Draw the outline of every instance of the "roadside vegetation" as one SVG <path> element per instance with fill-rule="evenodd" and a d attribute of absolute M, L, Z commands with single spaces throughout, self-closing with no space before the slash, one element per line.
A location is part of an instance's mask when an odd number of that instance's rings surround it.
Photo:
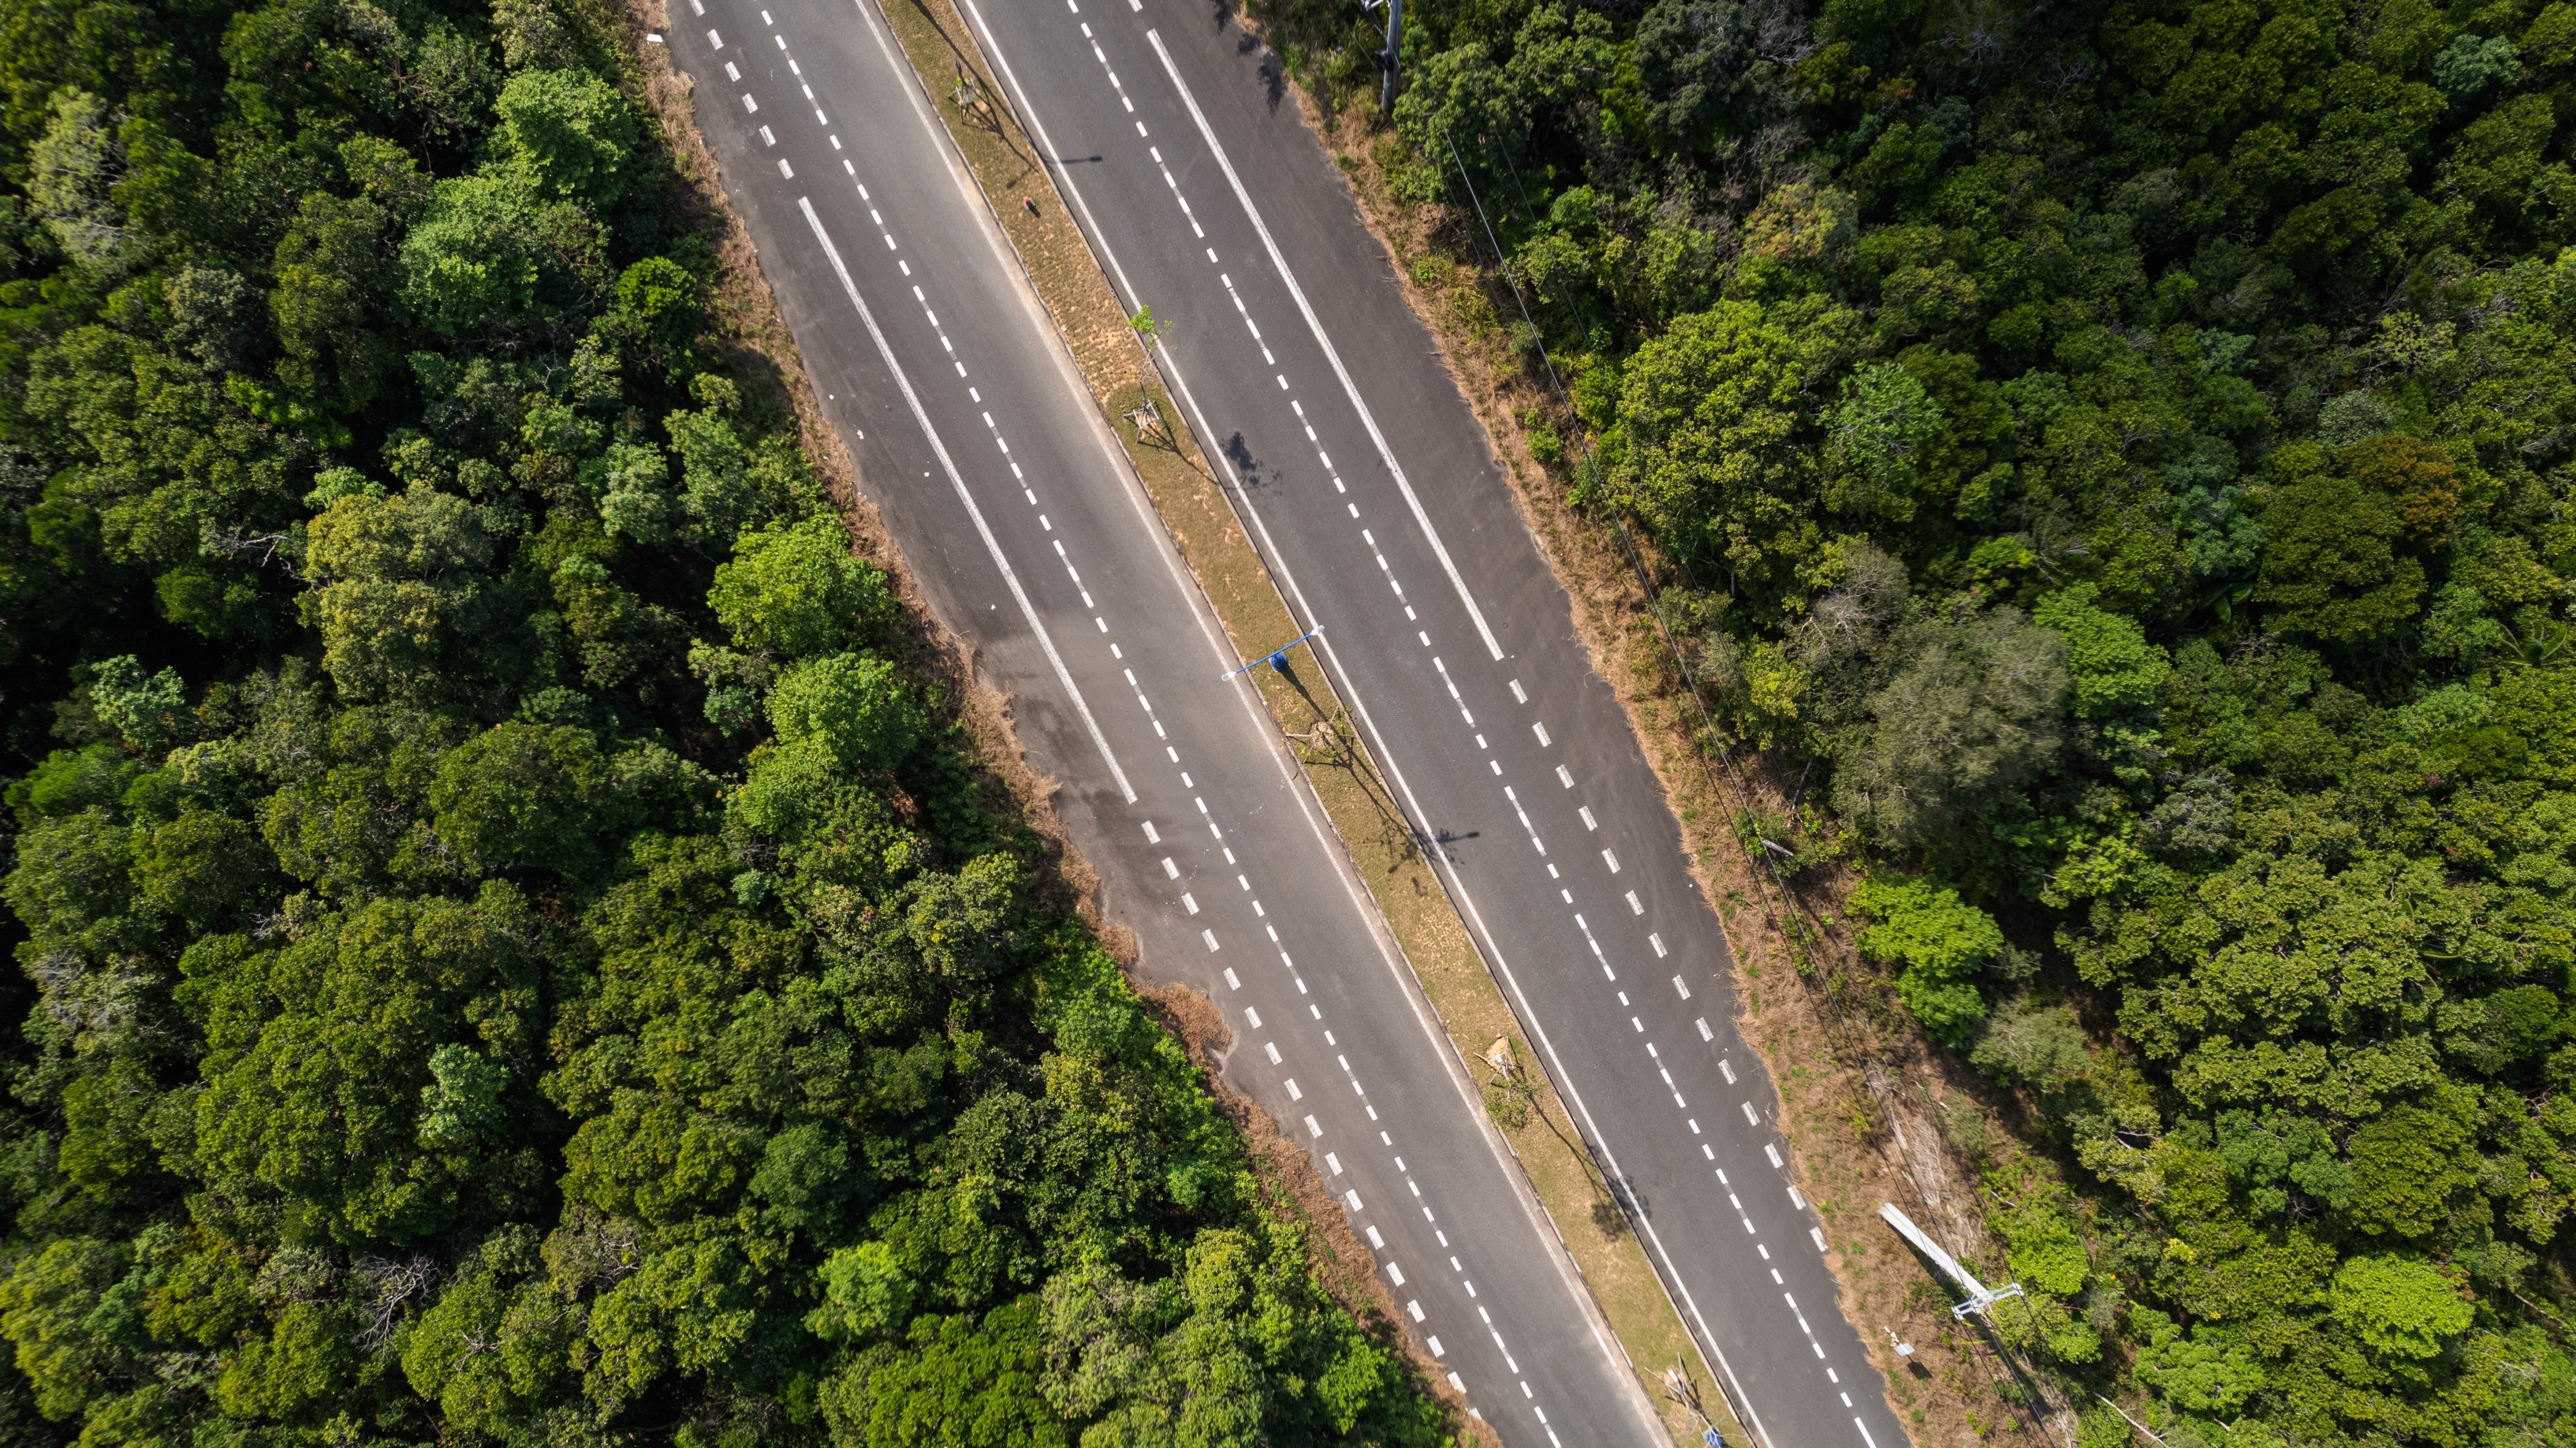
<path fill-rule="evenodd" d="M 1973 3 L 1423 0 L 1406 8 L 1406 91 L 1358 175 L 1383 201 L 1444 211 L 1453 254 L 1505 263 L 1482 325 L 1510 334 L 1527 388 L 1514 439 L 1574 509 L 1627 521 L 1651 546 L 1662 617 L 1722 735 L 1776 785 L 1738 826 L 1872 963 L 1894 1019 L 1976 1078 L 2005 1138 L 1973 1106 L 1948 1144 L 1985 1175 L 1986 1272 L 2032 1294 L 1995 1323 L 2087 1448 L 2153 1431 L 2172 1448 L 2341 1443 L 2540 1444 L 2576 1435 L 2567 1216 L 2576 1178 L 2576 332 L 2575 7 L 2562 3 L 2095 3 L 2030 10 Z M 1372 98 L 1374 20 L 1308 0 L 1271 0 L 1267 32 L 1330 119 Z"/>
<path fill-rule="evenodd" d="M 614 18 L 523 0 L 480 6 L 328 0 L 138 6 L 9 0 L 0 9 L 0 663 L 10 981 L 0 988 L 0 1444 L 695 1443 L 1441 1442 L 1453 1432 L 1382 1321 L 1364 1329 L 1317 1285 L 1302 1227 L 1251 1168 L 1244 1138 L 1076 912 L 1056 858 L 994 769 L 932 629 L 861 556 L 801 443 L 789 379 L 725 315 L 759 285 L 721 262 L 721 225 L 645 106 Z"/>

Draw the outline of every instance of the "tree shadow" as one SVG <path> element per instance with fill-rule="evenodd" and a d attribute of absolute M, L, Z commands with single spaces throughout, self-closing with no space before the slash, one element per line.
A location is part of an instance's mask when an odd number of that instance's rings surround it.
<path fill-rule="evenodd" d="M 1283 103 L 1287 92 L 1286 68 L 1281 56 L 1276 50 L 1265 50 L 1257 71 L 1263 86 L 1267 108 L 1275 114 Z"/>
<path fill-rule="evenodd" d="M 1342 711 L 1325 706 L 1303 679 L 1293 661 L 1275 670 L 1306 704 L 1319 723 L 1308 735 L 1291 734 L 1283 729 L 1283 736 L 1301 744 L 1300 760 L 1309 766 L 1341 770 L 1357 785 L 1379 821 L 1383 838 L 1397 855 L 1391 870 L 1416 856 L 1427 842 L 1404 816 L 1370 762 L 1358 748 Z"/>
<path fill-rule="evenodd" d="M 1242 433 L 1238 431 L 1229 436 L 1220 447 L 1220 451 L 1236 476 L 1238 483 L 1247 491 L 1263 485 L 1262 466 L 1252 454 Z"/>

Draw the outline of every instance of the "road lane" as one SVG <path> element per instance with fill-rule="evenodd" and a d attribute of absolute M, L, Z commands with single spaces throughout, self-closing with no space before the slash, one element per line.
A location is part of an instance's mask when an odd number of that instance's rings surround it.
<path fill-rule="evenodd" d="M 1208 991 L 1235 1037 L 1222 1071 L 1306 1146 L 1374 1252 L 1409 1330 L 1510 1443 L 1561 1443 L 1551 1419 L 1633 1442 L 1656 1434 L 1651 1408 L 1600 1326 L 1562 1250 L 1483 1118 L 1476 1093 L 1348 867 L 1248 681 L 1214 682 L 1235 660 L 873 10 L 845 4 L 674 0 L 674 60 L 696 80 L 695 110 L 826 409 L 936 614 L 969 641 L 986 678 L 1015 695 L 1018 730 L 1038 770 L 1063 782 L 1058 811 L 1102 876 L 1102 911 L 1136 930 L 1149 971 Z"/>
<path fill-rule="evenodd" d="M 1322 652 L 1423 835 L 1442 844 L 1439 867 L 1599 1157 L 1621 1186 L 1651 1256 L 1757 1432 L 1771 1443 L 1895 1444 L 1905 1439 L 1857 1331 L 1836 1314 L 1823 1224 L 1799 1188 L 1770 1117 L 1777 1101 L 1764 1065 L 1736 1034 L 1732 965 L 1716 916 L 1692 885 L 1680 836 L 1622 710 L 1575 640 L 1569 604 L 1523 524 L 1485 438 L 1357 217 L 1339 175 L 1282 96 L 1257 44 L 1223 17 L 1169 0 L 1060 0 L 1007 6 L 961 0 L 1044 151 L 1102 158 L 1059 177 L 1126 301 L 1171 321 L 1161 358 L 1194 423 L 1234 472 L 1235 497 L 1304 624 L 1327 626 Z"/>

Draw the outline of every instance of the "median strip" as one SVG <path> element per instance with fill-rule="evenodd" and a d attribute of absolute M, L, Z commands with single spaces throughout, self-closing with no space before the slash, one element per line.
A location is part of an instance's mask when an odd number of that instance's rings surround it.
<path fill-rule="evenodd" d="M 1408 961 L 1473 1078 L 1486 1085 L 1488 1104 L 1600 1310 L 1678 1443 L 1697 1443 L 1696 1425 L 1664 1399 L 1658 1371 L 1679 1359 L 1699 1382 L 1710 1377 L 1552 1090 L 1526 1063 L 1536 1060 L 1326 679 L 1293 666 L 1289 673 L 1257 668 L 1251 675 Z M 1166 526 L 1238 649 L 1248 655 L 1298 631 L 1224 495 L 1226 485 L 1201 455 L 1150 363 L 1151 318 L 1128 319 L 1062 204 L 1025 207 L 1016 198 L 1056 199 L 1054 185 L 1016 122 L 949 0 L 882 7 L 888 21 L 953 137 Z M 975 98 L 963 109 L 947 98 L 950 81 L 962 72 L 974 82 Z M 1736 1442 L 1736 1424 L 1720 1420 Z"/>

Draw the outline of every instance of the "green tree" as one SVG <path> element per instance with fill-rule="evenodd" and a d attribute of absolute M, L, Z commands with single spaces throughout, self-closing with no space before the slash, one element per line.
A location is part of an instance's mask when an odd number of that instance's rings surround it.
<path fill-rule="evenodd" d="M 2435 1356 L 2474 1321 L 2474 1307 L 2438 1269 L 2422 1259 L 2383 1255 L 2351 1257 L 2336 1270 L 2331 1289 L 2331 1310 L 2335 1318 L 2373 1350 L 2393 1356 L 2421 1359 Z"/>
<path fill-rule="evenodd" d="M 1920 879 L 1875 877 L 1852 895 L 1851 906 L 1874 922 L 1860 934 L 1861 949 L 1872 958 L 1904 967 L 1896 985 L 1900 998 L 1935 1038 L 1955 1047 L 1965 1045 L 1986 1013 L 1986 1005 L 1972 978 L 2004 945 L 2003 935 L 1990 915 L 1961 901 L 1957 891 Z"/>
<path fill-rule="evenodd" d="M 917 742 L 925 725 L 920 709 L 890 664 L 873 656 L 843 653 L 826 655 L 797 663 L 782 673 L 767 700 L 768 715 L 782 742 L 791 748 L 810 742 L 843 768 L 883 769 L 897 763 Z"/>
<path fill-rule="evenodd" d="M 128 1349 L 117 1341 L 120 1314 L 106 1296 L 126 1275 L 131 1256 L 121 1243 L 62 1236 L 17 1266 L 0 1286 L 0 1328 L 16 1346 L 16 1365 L 33 1387 L 37 1410 L 56 1422 L 74 1416 L 99 1397 L 116 1390 L 133 1370 Z"/>
<path fill-rule="evenodd" d="M 2436 1230 L 2473 1179 L 2464 1157 L 2471 1156 L 2471 1137 L 2447 1114 L 2401 1105 L 2356 1131 L 2347 1148 L 2352 1180 L 2348 1213 L 2356 1229 L 2365 1236 L 2422 1238 Z"/>
<path fill-rule="evenodd" d="M 416 1143 L 435 1050 L 469 1036 L 505 1058 L 530 1059 L 536 1044 L 541 929 L 522 896 L 495 881 L 472 902 L 378 900 L 316 925 L 283 950 L 254 954 L 190 982 L 183 991 L 206 1011 L 205 1089 L 197 1098 L 196 1152 L 212 1180 L 273 1197 L 297 1228 L 322 1240 L 403 1242 L 521 1208 L 539 1185 L 526 1141 L 503 1141 L 469 1152 L 426 1151 Z"/>
<path fill-rule="evenodd" d="M 1725 0 L 1659 0 L 1638 20 L 1632 60 L 1648 102 L 1646 123 L 1669 136 L 1693 137 L 1715 125 L 1744 118 L 1759 87 L 1755 27 L 1740 7 Z"/>
<path fill-rule="evenodd" d="M 631 156 L 640 138 L 635 116 L 611 85 L 586 71 L 522 70 L 510 77 L 496 100 L 500 137 L 507 146 L 515 172 L 544 194 L 560 198 L 578 198 L 598 207 L 615 203 L 628 183 Z"/>
<path fill-rule="evenodd" d="M 276 878 L 275 858 L 253 824 L 214 810 L 190 807 L 134 841 L 131 872 L 142 904 L 150 913 L 182 922 L 194 933 L 209 934 L 246 923 L 253 909 L 270 894 Z"/>
<path fill-rule="evenodd" d="M 420 487 L 395 496 L 348 495 L 335 500 L 310 526 L 306 565 L 319 590 L 305 600 L 306 616 L 321 632 L 324 665 L 343 692 L 355 699 L 413 700 L 441 692 L 454 681 L 446 666 L 452 651 L 491 627 L 480 573 L 492 559 L 492 544 L 475 510 L 462 499 Z"/>
<path fill-rule="evenodd" d="M 592 735 L 581 729 L 510 722 L 493 727 L 443 756 L 426 793 L 433 827 L 476 873 L 543 867 L 575 876 L 597 867 L 600 835 L 616 828 L 617 801 L 611 791 L 607 766 Z"/>
<path fill-rule="evenodd" d="M 578 41 L 547 0 L 498 0 L 492 12 L 505 63 L 511 70 L 569 68 L 577 63 Z"/>
<path fill-rule="evenodd" d="M 2235 1412 L 2266 1385 L 2266 1376 L 2256 1355 L 2203 1326 L 2196 1326 L 2188 1338 L 2167 1316 L 2152 1309 L 2132 1309 L 2134 1324 L 2148 1344 L 2137 1369 L 2141 1380 L 2163 1393 L 2167 1401 L 2189 1413 L 2217 1417 Z"/>
<path fill-rule="evenodd" d="M 877 569 L 850 556 L 845 534 L 824 519 L 793 524 L 777 523 L 736 539 L 733 560 L 717 568 L 709 604 L 742 648 L 771 650 L 792 657 L 825 653 L 878 627 L 892 615 L 892 600 Z"/>
<path fill-rule="evenodd" d="M 2078 717 L 2091 718 L 2150 705 L 2169 668 L 2164 650 L 2148 642 L 2142 628 L 2133 619 L 2098 607 L 2099 589 L 2084 583 L 2047 597 L 2033 612 L 2034 624 L 2063 636 L 2067 645 L 2067 670 L 2072 687 L 2072 705 Z"/>
<path fill-rule="evenodd" d="M 729 545 L 768 508 L 751 474 L 750 458 L 724 412 L 722 396 L 714 396 L 717 403 L 697 411 L 675 411 L 666 417 L 663 424 L 683 462 L 684 507 L 697 533 L 708 542 Z"/>
<path fill-rule="evenodd" d="M 1844 379 L 1842 400 L 1830 416 L 1824 456 L 1827 474 L 1826 499 L 1837 511 L 1901 524 L 1913 518 L 1918 458 L 1942 430 L 1942 413 L 1918 380 L 1894 362 L 1863 367 Z"/>
<path fill-rule="evenodd" d="M 386 383 L 394 361 L 381 326 L 383 305 L 391 290 L 392 272 L 383 242 L 392 218 L 375 202 L 308 194 L 275 254 L 276 285 L 269 298 L 276 340 L 287 357 L 279 376 L 290 392 L 343 412 L 363 409 Z"/>
<path fill-rule="evenodd" d="M 909 1321 L 916 1287 L 883 1242 L 866 1242 L 833 1253 L 820 1270 L 825 1302 L 806 1317 L 808 1329 L 826 1338 L 864 1342 L 896 1332 Z"/>
<path fill-rule="evenodd" d="M 453 1043 L 436 1048 L 427 1062 L 432 1083 L 423 1089 L 417 1137 L 421 1144 L 435 1150 L 451 1151 L 467 1147 L 505 1123 L 500 1097 L 508 1082 L 508 1071 L 467 1047 Z"/>
<path fill-rule="evenodd" d="M 74 88 L 65 88 L 51 96 L 49 123 L 29 153 L 28 197 L 56 244 L 73 258 L 93 264 L 106 261 L 124 244 L 127 236 L 126 219 L 113 197 L 126 166 L 125 148 L 116 132 L 121 120 L 102 97 Z"/>
<path fill-rule="evenodd" d="M 926 1315 L 916 1318 L 900 1353 L 851 1368 L 825 1388 L 823 1402 L 837 1442 L 869 1448 L 1002 1448 L 1006 1445 L 1048 1448 L 1071 1440 L 1036 1389 L 1042 1358 L 1035 1309 L 1024 1302 L 999 1306 L 982 1317 Z"/>
<path fill-rule="evenodd" d="M 1797 447 L 1797 396 L 1806 378 L 1788 334 L 1750 303 L 1725 302 L 1707 312 L 1677 319 L 1667 331 L 1638 349 L 1620 373 L 1616 431 L 1611 441 L 1613 497 L 1651 521 L 1659 535 L 1767 592 L 1787 585 L 1788 572 L 1822 543 L 1812 515 L 1812 465 Z"/>
<path fill-rule="evenodd" d="M 228 1413 L 245 1420 L 317 1418 L 345 1404 L 354 1365 L 349 1345 L 350 1324 L 337 1306 L 295 1301 L 283 1307 L 265 1338 L 254 1337 L 242 1344 L 214 1385 L 216 1401 Z"/>
<path fill-rule="evenodd" d="M 184 683 L 176 669 L 166 667 L 147 678 L 135 656 L 127 655 L 99 662 L 91 689 L 91 706 L 99 721 L 125 740 L 132 748 L 147 754 L 167 743 L 178 730 L 185 701 Z"/>
<path fill-rule="evenodd" d="M 1836 772 L 1835 801 L 1844 814 L 1900 848 L 1922 849 L 1943 841 L 1991 815 L 2054 763 L 2062 746 L 2068 679 L 2065 641 L 2007 608 L 1963 622 L 1929 621 L 1906 628 L 1892 643 L 1899 662 L 1890 679 L 1866 701 L 1871 725 Z"/>
<path fill-rule="evenodd" d="M 596 464 L 600 492 L 599 509 L 601 521 L 609 533 L 647 544 L 664 543 L 671 537 L 674 509 L 668 488 L 669 468 L 659 448 L 650 443 L 620 443 L 611 444 Z"/>
<path fill-rule="evenodd" d="M 2406 526 L 2397 505 L 2346 475 L 2317 465 L 2316 460 L 2295 458 L 2274 468 L 2286 478 L 2270 495 L 2260 515 L 2265 538 L 2255 596 L 2273 627 L 2335 643 L 2356 643 L 2389 633 L 2412 616 L 2426 583 L 2421 564 L 2394 549 Z"/>
<path fill-rule="evenodd" d="M 620 275 L 617 286 L 617 309 L 611 315 L 622 328 L 632 328 L 640 340 L 667 350 L 684 347 L 696 336 L 703 319 L 701 287 L 697 278 L 670 258 L 655 256 L 631 264 Z"/>
<path fill-rule="evenodd" d="M 535 235 L 539 224 L 518 182 L 506 177 L 480 173 L 440 180 L 434 185 L 423 217 L 409 230 L 400 251 L 401 299 L 425 325 L 450 337 L 466 337 L 494 329 L 506 329 L 535 302 L 540 274 Z"/>
<path fill-rule="evenodd" d="M 577 1339 L 577 1314 L 546 1275 L 531 1275 L 533 1234 L 524 1228 L 506 1228 L 486 1240 L 421 1315 L 401 1346 L 401 1368 L 410 1387 L 457 1427 L 507 1440 L 526 1436 L 552 1413 L 560 1420 L 569 1353 Z"/>

